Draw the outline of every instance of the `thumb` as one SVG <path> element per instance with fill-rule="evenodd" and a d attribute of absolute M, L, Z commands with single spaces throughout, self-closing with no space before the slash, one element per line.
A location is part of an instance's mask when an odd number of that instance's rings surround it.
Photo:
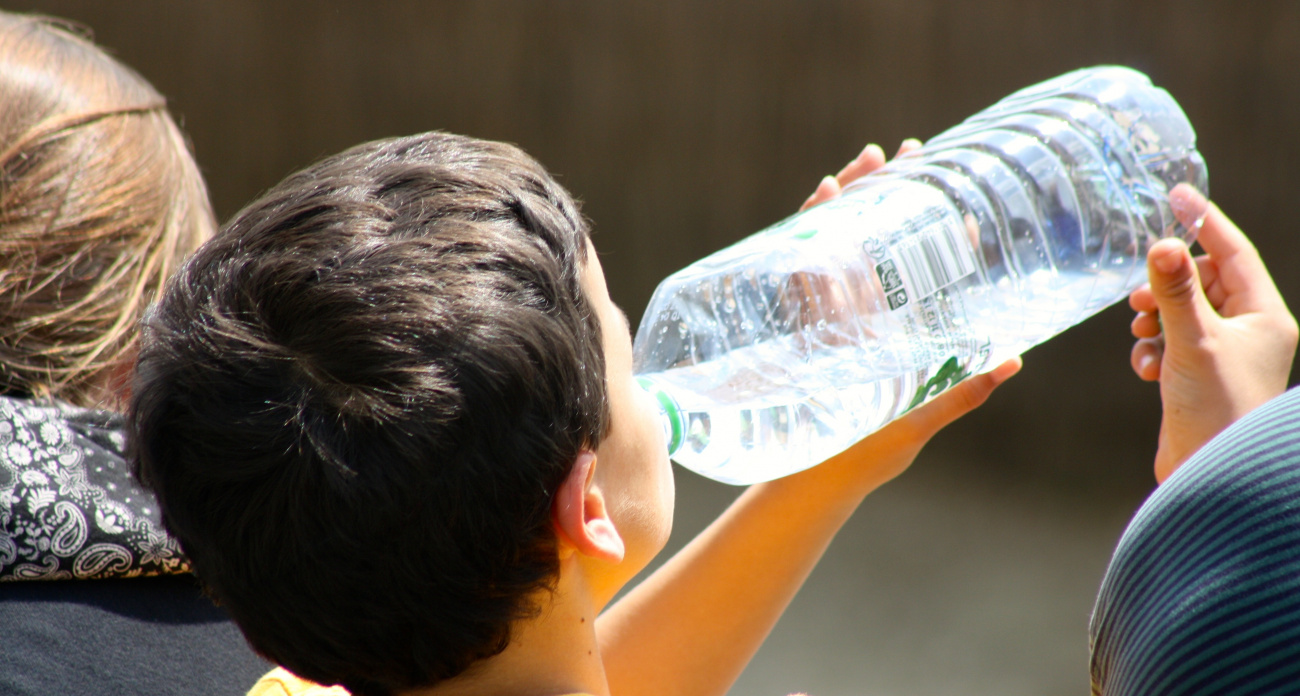
<path fill-rule="evenodd" d="M 1185 243 L 1179 239 L 1163 239 L 1153 245 L 1148 253 L 1148 271 L 1150 288 L 1159 310 L 1162 331 L 1166 338 L 1194 340 L 1204 333 L 1204 324 L 1216 313 L 1207 300 L 1201 284 L 1197 267 Z"/>
<path fill-rule="evenodd" d="M 1023 364 L 1021 358 L 1017 356 L 1005 361 L 990 371 L 973 376 L 940 395 L 930 402 L 907 414 L 904 418 L 928 438 L 958 418 L 983 404 L 997 387 L 1020 371 Z"/>

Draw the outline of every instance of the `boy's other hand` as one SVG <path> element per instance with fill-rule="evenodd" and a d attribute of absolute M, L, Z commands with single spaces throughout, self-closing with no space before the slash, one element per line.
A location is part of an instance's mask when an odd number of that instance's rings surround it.
<path fill-rule="evenodd" d="M 839 196 L 849 183 L 878 169 L 887 162 L 883 149 L 878 145 L 870 143 L 856 158 L 847 164 L 834 176 L 826 176 L 818 185 L 816 189 L 800 207 L 801 211 Z M 920 147 L 921 141 L 914 139 L 906 139 L 901 145 L 895 157 L 901 156 Z"/>
<path fill-rule="evenodd" d="M 1254 246 L 1239 228 L 1214 205 L 1189 186 L 1179 185 L 1170 194 L 1171 205 L 1183 224 L 1192 228 L 1201 209 L 1206 211 L 1198 241 L 1206 253 L 1193 259 L 1184 242 L 1169 238 L 1152 245 L 1147 260 L 1150 282 L 1130 294 L 1130 305 L 1137 313 L 1131 328 L 1136 341 L 1131 354 L 1132 368 L 1141 379 L 1160 382 L 1163 413 L 1154 473 L 1160 483 L 1205 443 L 1249 411 L 1285 391 L 1297 344 L 1298 327 Z"/>

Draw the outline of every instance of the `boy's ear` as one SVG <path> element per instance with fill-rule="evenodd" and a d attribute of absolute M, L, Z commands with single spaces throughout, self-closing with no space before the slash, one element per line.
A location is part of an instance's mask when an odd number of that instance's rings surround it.
<path fill-rule="evenodd" d="M 570 472 L 555 494 L 552 505 L 552 519 L 562 544 L 566 543 L 582 554 L 613 563 L 622 562 L 624 555 L 624 543 L 611 518 L 601 490 L 595 482 L 596 457 L 593 452 L 583 451 L 578 456 Z"/>

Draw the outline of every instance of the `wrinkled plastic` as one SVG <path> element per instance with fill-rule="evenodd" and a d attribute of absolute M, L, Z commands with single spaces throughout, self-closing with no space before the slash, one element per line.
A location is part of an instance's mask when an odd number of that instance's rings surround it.
<path fill-rule="evenodd" d="M 807 210 L 690 265 L 666 279 L 654 294 L 634 341 L 635 370 L 660 405 L 673 460 L 705 476 L 736 485 L 768 480 L 813 466 L 970 376 L 1032 347 L 1125 297 L 1145 280 L 1145 251 L 1159 238 L 1175 236 L 1191 241 L 1195 231 L 1180 225 L 1168 203 L 1168 190 L 1182 182 L 1208 194 L 1207 173 L 1190 123 L 1173 99 L 1137 71 L 1107 65 L 1073 72 L 1017 92 L 846 188 L 842 197 Z"/>

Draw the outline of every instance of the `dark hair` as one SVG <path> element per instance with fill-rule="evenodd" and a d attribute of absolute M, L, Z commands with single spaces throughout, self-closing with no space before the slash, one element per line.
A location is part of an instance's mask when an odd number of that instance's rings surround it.
<path fill-rule="evenodd" d="M 43 17 L 0 13 L 0 269 L 0 390 L 6 393 L 59 398 L 82 406 L 117 405 L 109 377 L 134 358 L 137 320 L 174 270 L 215 228 L 206 189 L 184 138 L 165 108 L 165 100 L 140 75 L 110 57 L 69 25 Z"/>
<path fill-rule="evenodd" d="M 534 614 L 539 591 L 551 587 L 559 564 L 550 517 L 551 498 L 581 449 L 600 442 L 608 421 L 599 323 L 580 287 L 588 230 L 571 197 L 533 160 L 512 146 L 434 133 L 361 145 L 294 174 L 246 208 L 182 268 L 146 319 L 130 416 L 136 472 L 157 493 L 169 530 L 178 538 L 202 581 L 231 614 L 256 650 L 305 678 L 369 695 L 436 683 L 505 648 L 513 622 Z"/>

